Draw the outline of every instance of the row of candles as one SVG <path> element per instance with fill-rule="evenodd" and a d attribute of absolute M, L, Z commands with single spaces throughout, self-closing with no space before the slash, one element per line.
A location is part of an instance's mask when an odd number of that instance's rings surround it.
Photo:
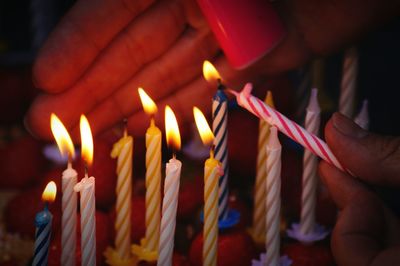
<path fill-rule="evenodd" d="M 319 109 L 316 92 L 313 92 L 307 112 L 306 123 L 306 130 L 284 116 L 273 108 L 272 95 L 268 94 L 265 103 L 251 95 L 251 84 L 247 84 L 241 93 L 232 91 L 240 105 L 260 118 L 259 139 L 253 229 L 253 236 L 256 241 L 265 241 L 267 252 L 268 265 L 276 265 L 279 257 L 280 178 L 280 153 L 281 148 L 277 135 L 278 130 L 307 148 L 304 158 L 303 189 L 303 199 L 301 219 L 301 231 L 305 234 L 312 232 L 315 222 L 316 155 L 342 170 L 344 169 L 324 142 L 316 136 L 319 129 Z M 111 156 L 117 159 L 117 193 L 115 231 L 115 247 L 107 249 L 105 254 L 109 265 L 119 265 L 125 263 L 134 263 L 136 256 L 139 260 L 156 261 L 158 265 L 171 265 L 172 258 L 180 175 L 182 164 L 174 154 L 167 164 L 164 186 L 164 197 L 161 201 L 161 131 L 155 124 L 153 117 L 157 111 L 154 101 L 140 88 L 139 93 L 145 112 L 151 116 L 150 125 L 146 133 L 146 233 L 140 244 L 131 246 L 130 235 L 132 164 L 133 138 L 129 136 L 126 128 L 120 140 L 114 145 Z M 62 250 L 61 265 L 75 265 L 77 202 L 76 192 L 80 192 L 82 265 L 96 265 L 95 216 L 95 177 L 88 177 L 87 170 L 93 159 L 93 142 L 89 124 L 85 116 L 81 116 L 82 157 L 85 163 L 85 177 L 77 184 L 77 172 L 71 167 L 71 161 L 74 156 L 74 147 L 67 130 L 53 113 L 51 117 L 51 128 L 61 153 L 69 158 L 68 166 L 62 176 Z M 228 176 L 227 157 L 227 98 L 218 72 L 209 62 L 205 62 L 203 69 L 206 80 L 218 80 L 218 89 L 213 101 L 213 134 L 204 116 L 198 108 L 194 108 L 194 116 L 203 144 L 210 146 L 210 158 L 205 162 L 204 173 L 205 184 L 204 191 L 204 226 L 203 265 L 216 265 L 217 255 L 218 221 L 227 216 L 227 180 Z M 35 253 L 34 265 L 41 265 L 47 258 L 47 252 L 50 236 L 51 216 L 46 206 L 44 211 L 38 214 L 36 223 L 37 227 Z M 172 109 L 166 105 L 165 112 L 166 138 L 169 147 L 176 151 L 180 149 L 179 127 Z M 42 197 L 46 202 L 54 199 L 48 196 Z M 48 194 L 46 187 L 44 195 Z"/>

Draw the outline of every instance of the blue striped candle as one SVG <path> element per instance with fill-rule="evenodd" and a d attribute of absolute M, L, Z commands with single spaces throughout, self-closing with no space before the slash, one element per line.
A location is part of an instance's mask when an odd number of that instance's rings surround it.
<path fill-rule="evenodd" d="M 213 131 L 215 137 L 214 141 L 214 145 L 215 159 L 221 162 L 224 172 L 224 173 L 219 179 L 219 199 L 218 203 L 219 215 L 219 220 L 223 220 L 227 218 L 228 214 L 228 198 L 229 194 L 228 187 L 228 175 L 229 171 L 228 164 L 227 131 L 227 120 L 228 100 L 225 93 L 223 91 L 223 85 L 219 82 L 218 90 L 217 91 L 213 98 L 212 107 L 212 111 L 213 121 L 212 125 Z"/>
<path fill-rule="evenodd" d="M 38 213 L 35 218 L 36 233 L 35 234 L 35 246 L 34 257 L 32 265 L 35 266 L 44 266 L 48 264 L 48 254 L 50 242 L 51 232 L 52 219 L 52 215 L 49 210 L 46 203 L 44 210 Z"/>

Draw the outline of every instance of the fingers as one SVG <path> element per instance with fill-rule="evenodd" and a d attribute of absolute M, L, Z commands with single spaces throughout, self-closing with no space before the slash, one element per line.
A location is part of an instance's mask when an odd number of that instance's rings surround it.
<path fill-rule="evenodd" d="M 356 176 L 371 184 L 384 185 L 391 185 L 400 186 L 400 138 L 381 136 L 363 130 L 352 121 L 339 113 L 335 113 L 325 128 L 325 134 L 328 144 L 340 162 Z"/>
<path fill-rule="evenodd" d="M 49 92 L 59 92 L 73 85 L 105 46 L 135 17 L 142 12 L 152 4 L 155 0 L 141 0 L 133 1 L 119 0 L 115 1 L 97 0 L 81 1 L 77 2 L 59 24 L 41 49 L 33 68 L 33 76 L 37 87 L 41 88 Z"/>
<path fill-rule="evenodd" d="M 368 265 L 381 250 L 383 240 L 386 239 L 385 231 L 388 226 L 385 217 L 385 211 L 383 205 L 378 198 L 365 187 L 361 182 L 342 172 L 336 168 L 324 162 L 320 162 L 320 175 L 327 187 L 333 200 L 341 210 L 338 221 L 333 232 L 332 239 L 332 250 L 335 258 L 338 265 Z"/>

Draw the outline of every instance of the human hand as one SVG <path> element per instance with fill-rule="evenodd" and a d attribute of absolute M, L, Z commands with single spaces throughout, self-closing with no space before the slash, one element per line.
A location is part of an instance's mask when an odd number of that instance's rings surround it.
<path fill-rule="evenodd" d="M 350 170 L 357 178 L 352 177 L 323 162 L 320 163 L 320 174 L 333 199 L 340 210 L 338 220 L 332 234 L 331 243 L 333 254 L 338 265 L 400 265 L 400 226 L 399 221 L 395 214 L 385 206 L 375 193 L 368 188 L 368 184 L 384 186 L 400 187 L 400 138 L 378 136 L 363 130 L 346 117 L 336 113 L 328 123 L 325 130 L 326 139 L 333 152 L 346 168 Z"/>
<path fill-rule="evenodd" d="M 278 73 L 301 65 L 313 54 L 325 55 L 342 47 L 374 25 L 393 16 L 397 11 L 398 3 L 380 3 L 359 1 L 342 1 L 332 5 L 325 1 L 277 1 L 275 5 L 285 23 L 289 34 L 274 51 L 246 70 L 236 71 L 230 67 L 221 52 L 194 0 L 172 0 L 168 1 L 142 0 L 120 0 L 112 1 L 96 0 L 80 1 L 76 3 L 51 35 L 39 54 L 33 70 L 34 79 L 37 86 L 46 92 L 34 101 L 25 121 L 32 132 L 43 138 L 51 139 L 49 120 L 50 113 L 55 112 L 63 121 L 67 127 L 73 130 L 73 135 L 78 135 L 78 123 L 80 114 L 85 113 L 88 117 L 94 134 L 111 127 L 117 122 L 127 117 L 129 131 L 134 134 L 142 134 L 148 122 L 142 110 L 136 90 L 141 85 L 157 103 L 161 111 L 166 103 L 170 104 L 181 122 L 192 121 L 191 109 L 194 104 L 207 113 L 210 109 L 210 102 L 216 86 L 209 86 L 201 75 L 201 66 L 204 59 L 212 59 L 227 85 L 233 88 L 238 88 L 245 82 L 253 82 L 256 86 L 265 80 L 267 74 Z M 351 10 L 357 10 L 358 14 L 351 14 Z M 158 115 L 159 124 L 163 116 Z"/>

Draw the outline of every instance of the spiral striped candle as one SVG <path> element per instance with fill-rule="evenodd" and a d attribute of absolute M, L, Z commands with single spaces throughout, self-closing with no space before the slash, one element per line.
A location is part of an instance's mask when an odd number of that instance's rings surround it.
<path fill-rule="evenodd" d="M 339 103 L 339 112 L 350 118 L 353 117 L 356 88 L 357 84 L 356 84 L 358 72 L 358 56 L 357 49 L 354 47 L 348 49 L 345 53 L 343 65 L 341 85 Z"/>
<path fill-rule="evenodd" d="M 160 221 L 161 213 L 160 215 L 161 197 L 161 131 L 156 127 L 153 118 L 151 124 L 146 133 L 146 190 L 146 232 L 145 236 L 146 242 L 146 248 L 149 250 L 156 251 L 158 246 Z"/>
<path fill-rule="evenodd" d="M 62 173 L 62 240 L 61 244 L 62 248 L 61 253 L 61 266 L 75 266 L 76 240 L 77 208 L 77 195 L 73 188 L 77 182 L 77 172 L 72 168 L 70 162 L 67 169 Z"/>
<path fill-rule="evenodd" d="M 278 130 L 310 151 L 328 163 L 343 171 L 345 171 L 343 167 L 334 155 L 325 142 L 313 134 L 310 133 L 300 126 L 269 106 L 259 99 L 251 95 L 252 85 L 253 84 L 247 83 L 244 88 L 240 93 L 230 90 L 230 92 L 236 96 L 238 104 L 256 116 L 277 127 Z"/>
<path fill-rule="evenodd" d="M 368 100 L 364 100 L 362 105 L 361 109 L 354 119 L 354 122 L 362 128 L 366 130 L 369 130 L 369 123 L 368 104 Z"/>
<path fill-rule="evenodd" d="M 45 209 L 37 214 L 35 218 L 35 222 L 36 230 L 35 235 L 34 256 L 32 264 L 34 266 L 48 266 L 48 254 L 50 243 L 51 233 L 52 219 L 52 215 L 49 211 L 46 203 Z"/>
<path fill-rule="evenodd" d="M 255 239 L 255 241 L 264 243 L 263 239 L 265 235 L 265 215 L 266 211 L 265 207 L 266 187 L 265 183 L 267 174 L 265 164 L 267 159 L 266 156 L 266 145 L 269 133 L 270 125 L 261 119 L 259 122 L 258 151 L 257 158 L 256 175 L 256 179 L 254 189 L 254 200 L 253 221 L 252 236 L 260 239 Z M 270 106 L 274 107 L 272 96 L 272 92 L 268 91 L 264 102 Z"/>
<path fill-rule="evenodd" d="M 131 233 L 131 205 L 132 183 L 132 162 L 133 142 L 133 138 L 127 135 L 126 129 L 124 135 L 118 142 L 114 144 L 111 154 L 111 158 L 117 158 L 117 180 L 116 193 L 117 197 L 116 202 L 115 237 L 115 249 L 121 259 L 129 259 L 131 256 L 130 247 L 131 243 L 130 239 Z"/>
<path fill-rule="evenodd" d="M 75 192 L 80 192 L 80 201 L 81 223 L 81 243 L 82 265 L 89 266 L 96 266 L 96 231 L 95 208 L 95 178 L 90 176 L 90 178 L 86 175 L 74 188 Z"/>
<path fill-rule="evenodd" d="M 160 236 L 158 250 L 158 257 L 157 266 L 168 266 L 172 265 L 172 258 L 174 246 L 174 240 L 176 221 L 176 217 L 178 201 L 178 197 L 180 181 L 180 178 L 182 163 L 174 157 L 174 158 L 169 161 L 166 166 L 166 176 L 164 184 L 164 195 L 162 207 L 162 214 L 160 232 Z"/>
<path fill-rule="evenodd" d="M 309 150 L 304 150 L 303 165 L 302 188 L 302 200 L 301 211 L 300 232 L 306 235 L 314 232 L 315 226 L 315 215 L 317 184 L 317 171 L 318 161 L 316 156 L 312 154 Z M 305 129 L 309 132 L 317 136 L 319 132 L 320 124 L 320 109 L 317 98 L 318 90 L 313 88 L 307 109 L 305 124 Z"/>
<path fill-rule="evenodd" d="M 217 264 L 217 255 L 218 233 L 218 181 L 220 177 L 219 173 L 220 173 L 219 169 L 220 165 L 219 161 L 214 158 L 213 152 L 210 152 L 210 158 L 205 162 L 204 173 L 204 181 L 205 185 L 204 190 L 204 197 L 205 201 L 204 210 L 204 217 L 203 240 L 204 238 L 203 247 L 203 265 L 216 266 Z"/>
<path fill-rule="evenodd" d="M 281 198 L 280 200 L 281 192 L 281 146 L 279 141 L 276 127 L 271 127 L 266 149 L 267 151 L 267 161 L 266 166 L 267 170 L 266 193 L 266 244 L 266 254 L 265 265 L 272 266 L 279 266 L 280 250 L 280 220 Z"/>
<path fill-rule="evenodd" d="M 218 202 L 219 208 L 219 220 L 227 219 L 228 211 L 228 199 L 229 195 L 228 184 L 228 176 L 229 172 L 228 161 L 228 151 L 227 144 L 228 134 L 227 130 L 228 108 L 227 109 L 228 102 L 227 98 L 225 94 L 222 89 L 218 89 L 213 99 L 212 104 L 212 112 L 213 120 L 212 127 L 215 138 L 214 137 L 215 156 L 216 160 L 220 161 L 223 167 L 224 173 L 219 179 L 219 197 Z"/>

